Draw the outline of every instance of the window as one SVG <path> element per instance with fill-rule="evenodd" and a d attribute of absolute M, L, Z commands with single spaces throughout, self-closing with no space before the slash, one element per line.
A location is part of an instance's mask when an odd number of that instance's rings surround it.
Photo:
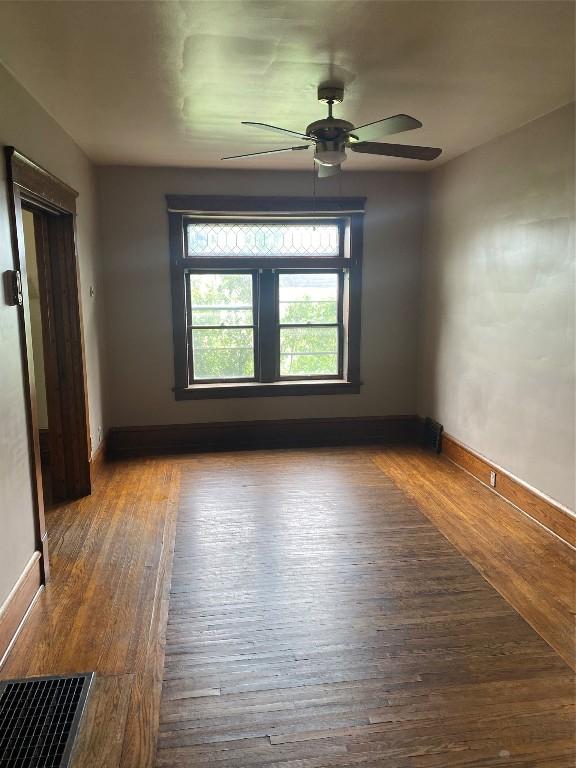
<path fill-rule="evenodd" d="M 187 276 L 189 319 L 191 379 L 198 382 L 254 380 L 256 367 L 255 352 L 256 329 L 254 319 L 256 314 L 254 304 L 254 276 L 250 273 L 204 273 L 190 272 Z"/>
<path fill-rule="evenodd" d="M 342 366 L 340 341 L 343 333 L 342 322 L 342 296 L 341 285 L 344 273 L 328 272 L 281 273 L 277 277 L 279 341 L 279 363 L 280 377 L 301 378 L 316 376 L 341 376 Z"/>
<path fill-rule="evenodd" d="M 187 256 L 192 257 L 244 257 L 248 258 L 261 257 L 267 258 L 296 257 L 336 257 L 340 255 L 340 231 L 337 223 L 313 222 L 281 222 L 228 223 L 215 221 L 202 223 L 191 222 L 186 226 L 187 240 Z"/>
<path fill-rule="evenodd" d="M 241 210 L 251 198 L 226 199 L 185 197 L 168 196 L 171 244 L 176 399 L 270 395 L 351 393 L 359 391 L 359 329 L 361 264 L 361 211 L 345 209 L 309 211 L 299 198 L 295 210 L 294 199 L 284 198 L 277 211 L 258 212 Z M 324 208 L 344 202 L 324 199 Z M 209 206 L 196 213 L 197 203 Z"/>

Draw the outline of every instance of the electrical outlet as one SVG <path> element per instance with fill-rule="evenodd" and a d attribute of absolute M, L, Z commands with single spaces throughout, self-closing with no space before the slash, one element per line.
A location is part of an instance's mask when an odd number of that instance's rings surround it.
<path fill-rule="evenodd" d="M 99 426 L 98 429 L 98 442 L 100 443 L 102 440 L 102 426 Z"/>
<path fill-rule="evenodd" d="M 497 476 L 495 471 L 491 471 L 490 474 L 490 486 L 494 488 L 496 487 L 496 478 Z"/>

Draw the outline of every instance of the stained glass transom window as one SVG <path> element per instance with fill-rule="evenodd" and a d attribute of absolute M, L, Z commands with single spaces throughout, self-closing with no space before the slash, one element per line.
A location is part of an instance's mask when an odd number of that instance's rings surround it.
<path fill-rule="evenodd" d="M 196 222 L 187 224 L 187 256 L 192 257 L 315 257 L 338 257 L 340 253 L 340 236 L 338 224 L 332 223 L 264 223 Z"/>

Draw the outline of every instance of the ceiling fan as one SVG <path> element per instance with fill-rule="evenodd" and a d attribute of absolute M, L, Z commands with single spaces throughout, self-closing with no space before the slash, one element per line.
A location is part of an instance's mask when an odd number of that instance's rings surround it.
<path fill-rule="evenodd" d="M 310 146 L 314 146 L 314 160 L 318 167 L 318 174 L 320 178 L 336 175 L 341 172 L 341 164 L 347 159 L 346 150 L 360 153 L 428 161 L 435 160 L 443 151 L 438 148 L 376 142 L 377 139 L 422 127 L 422 122 L 408 115 L 400 114 L 357 127 L 345 120 L 334 118 L 332 112 L 334 103 L 342 103 L 344 96 L 344 90 L 341 86 L 323 85 L 318 88 L 318 99 L 328 105 L 328 117 L 309 124 L 304 133 L 263 123 L 243 121 L 242 124 L 277 132 L 290 136 L 295 136 L 309 143 L 296 146 L 225 157 L 221 160 L 226 160 L 267 155 L 277 153 L 307 150 Z"/>

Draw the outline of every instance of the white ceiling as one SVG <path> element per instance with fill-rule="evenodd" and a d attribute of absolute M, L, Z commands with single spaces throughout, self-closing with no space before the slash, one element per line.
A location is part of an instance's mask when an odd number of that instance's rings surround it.
<path fill-rule="evenodd" d="M 0 60 L 97 163 L 215 167 L 221 155 L 290 146 L 295 141 L 239 125 L 241 120 L 261 121 L 299 130 L 325 114 L 325 106 L 316 101 L 316 87 L 321 80 L 338 79 L 346 85 L 345 102 L 334 113 L 358 125 L 401 112 L 420 118 L 425 127 L 389 140 L 444 147 L 444 153 L 435 165 L 574 100 L 574 3 L 525 1 L 385 2 L 366 0 L 193 0 L 189 2 L 44 2 L 0 2 Z M 229 162 L 228 167 L 271 168 L 310 168 L 313 160 L 308 152 Z M 370 170 L 431 167 L 412 161 L 353 156 L 345 167 Z"/>

